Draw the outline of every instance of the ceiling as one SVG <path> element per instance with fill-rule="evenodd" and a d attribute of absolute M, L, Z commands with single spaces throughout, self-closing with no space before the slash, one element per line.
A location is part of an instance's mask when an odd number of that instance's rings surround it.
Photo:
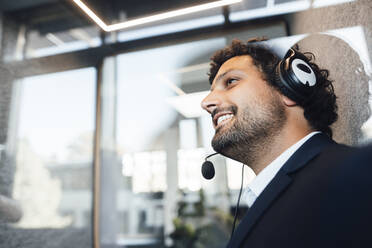
<path fill-rule="evenodd" d="M 39 6 L 50 3 L 55 3 L 60 1 L 56 0 L 18 0 L 14 1 L 4 0 L 0 0 L 0 10 L 4 12 L 11 11 L 24 10 L 22 9 L 32 8 L 38 6 Z"/>
<path fill-rule="evenodd" d="M 70 0 L 16 0 L 12 1 L 6 0 L 0 0 L 0 10 L 9 18 L 11 18 L 18 23 L 25 24 L 29 30 L 36 30 L 42 34 L 60 32 L 75 28 L 79 28 L 92 25 L 92 21 Z M 180 8 L 210 2 L 210 0 L 156 0 L 156 5 L 153 0 L 84 0 L 84 3 L 88 5 L 96 14 L 102 18 L 105 23 L 112 24 L 124 19 L 129 19 Z"/>

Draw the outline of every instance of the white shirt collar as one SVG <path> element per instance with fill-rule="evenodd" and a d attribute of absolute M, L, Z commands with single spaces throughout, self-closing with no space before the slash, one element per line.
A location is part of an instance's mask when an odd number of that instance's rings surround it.
<path fill-rule="evenodd" d="M 275 176 L 277 173 L 290 157 L 309 139 L 316 134 L 321 132 L 317 131 L 312 132 L 294 144 L 286 150 L 268 165 L 259 173 L 247 187 L 244 192 L 243 198 L 245 200 L 249 207 L 251 207 L 257 198 Z"/>

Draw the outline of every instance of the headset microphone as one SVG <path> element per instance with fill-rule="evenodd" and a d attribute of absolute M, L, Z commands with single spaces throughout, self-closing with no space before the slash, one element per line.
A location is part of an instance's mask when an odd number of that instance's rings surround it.
<path fill-rule="evenodd" d="M 205 162 L 202 165 L 201 171 L 204 178 L 208 180 L 212 179 L 214 177 L 215 173 L 215 171 L 214 166 L 212 162 L 207 160 L 210 157 L 218 154 L 219 153 L 214 153 L 210 155 L 209 155 L 205 158 Z"/>

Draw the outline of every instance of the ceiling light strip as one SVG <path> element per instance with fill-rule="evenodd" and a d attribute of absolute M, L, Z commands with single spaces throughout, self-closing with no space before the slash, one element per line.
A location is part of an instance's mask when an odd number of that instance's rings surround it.
<path fill-rule="evenodd" d="M 243 0 L 221 0 L 195 6 L 167 12 L 146 17 L 136 19 L 115 24 L 110 25 L 106 25 L 98 16 L 83 3 L 79 0 L 73 0 L 84 12 L 104 30 L 108 32 L 114 31 L 153 22 L 184 15 L 198 12 L 206 10 L 224 6 L 241 2 Z"/>
<path fill-rule="evenodd" d="M 107 31 L 107 26 L 90 8 L 80 0 L 73 0 L 73 2 L 79 6 L 94 22 L 104 30 Z"/>
<path fill-rule="evenodd" d="M 243 0 L 220 0 L 222 1 L 217 1 L 209 3 L 181 9 L 167 12 L 146 17 L 136 19 L 116 24 L 110 25 L 108 26 L 108 30 L 111 31 L 127 28 L 139 25 L 148 23 L 162 20 L 170 18 L 198 12 L 210 9 L 224 6 L 235 3 L 241 2 Z"/>

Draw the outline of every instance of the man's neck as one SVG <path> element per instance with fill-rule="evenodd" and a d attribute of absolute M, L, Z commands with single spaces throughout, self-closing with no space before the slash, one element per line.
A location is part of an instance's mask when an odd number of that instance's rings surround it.
<path fill-rule="evenodd" d="M 261 149 L 256 151 L 257 156 L 254 156 L 254 161 L 247 162 L 247 165 L 249 165 L 255 173 L 257 175 L 268 165 L 279 156 L 286 150 L 311 132 L 313 130 L 304 130 L 306 129 L 299 130 L 295 130 L 285 129 L 277 135 L 261 146 Z"/>

